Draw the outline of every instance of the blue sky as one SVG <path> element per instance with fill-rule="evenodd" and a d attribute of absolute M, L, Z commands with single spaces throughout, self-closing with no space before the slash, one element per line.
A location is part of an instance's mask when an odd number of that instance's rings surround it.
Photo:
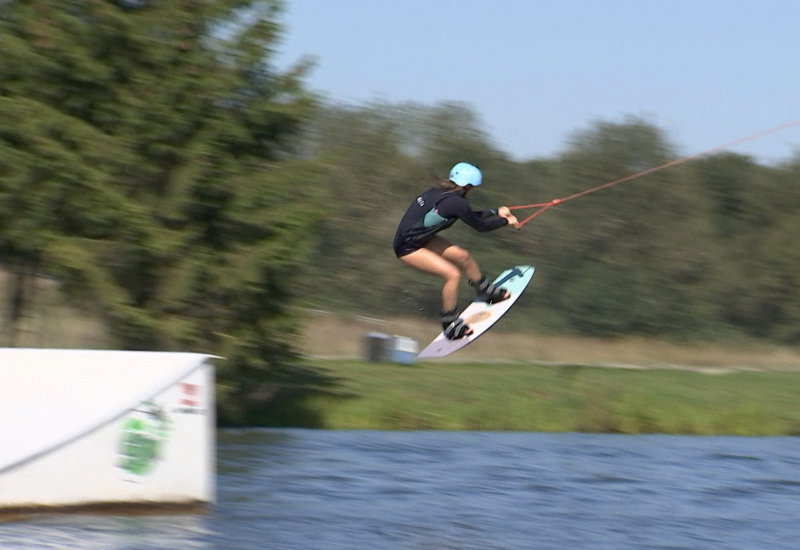
<path fill-rule="evenodd" d="M 283 68 L 305 56 L 315 58 L 316 66 L 307 80 L 307 86 L 335 102 L 358 103 L 374 100 L 394 102 L 413 101 L 431 105 L 444 101 L 464 102 L 477 114 L 495 145 L 518 160 L 555 156 L 567 147 L 570 136 L 600 120 L 621 122 L 629 115 L 643 117 L 663 130 L 681 155 L 694 154 L 800 118 L 800 0 L 286 0 L 285 33 L 276 62 Z M 779 162 L 800 151 L 799 125 L 730 149 L 765 163 Z"/>

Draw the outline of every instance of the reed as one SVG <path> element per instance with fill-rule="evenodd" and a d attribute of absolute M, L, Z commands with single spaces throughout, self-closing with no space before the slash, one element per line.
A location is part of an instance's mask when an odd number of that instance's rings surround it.
<path fill-rule="evenodd" d="M 800 435 L 800 372 L 782 371 L 644 369 L 567 366 L 512 363 L 444 363 L 432 362 L 414 366 L 346 360 L 312 360 L 311 365 L 337 383 L 334 391 L 312 394 L 292 406 L 302 406 L 321 427 L 333 429 L 434 430 L 516 430 L 554 432 L 661 433 L 675 434 Z"/>

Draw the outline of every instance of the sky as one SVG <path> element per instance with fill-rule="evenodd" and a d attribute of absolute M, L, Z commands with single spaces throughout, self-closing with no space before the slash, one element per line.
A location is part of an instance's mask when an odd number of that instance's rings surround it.
<path fill-rule="evenodd" d="M 640 117 L 660 128 L 678 155 L 693 155 L 800 119 L 800 0 L 286 0 L 283 38 L 274 61 L 279 68 L 286 68 L 304 58 L 312 58 L 316 64 L 305 82 L 308 89 L 321 93 L 327 101 L 356 105 L 371 101 L 397 103 L 411 101 L 431 106 L 444 102 L 461 102 L 477 114 L 493 145 L 519 161 L 555 157 L 569 146 L 571 137 L 600 121 L 622 123 L 630 116 Z M 727 150 L 751 156 L 762 164 L 777 164 L 800 152 L 800 123 Z"/>

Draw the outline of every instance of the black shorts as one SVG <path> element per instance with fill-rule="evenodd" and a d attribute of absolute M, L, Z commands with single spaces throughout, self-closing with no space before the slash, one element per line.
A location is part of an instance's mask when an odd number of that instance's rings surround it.
<path fill-rule="evenodd" d="M 393 248 L 395 253 L 398 258 L 409 254 L 424 247 L 428 242 L 421 243 L 415 240 L 414 241 L 407 239 L 395 239 L 393 244 Z"/>

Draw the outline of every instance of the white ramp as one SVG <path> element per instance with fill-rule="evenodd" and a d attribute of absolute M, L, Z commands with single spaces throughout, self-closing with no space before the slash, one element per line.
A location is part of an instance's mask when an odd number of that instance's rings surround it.
<path fill-rule="evenodd" d="M 113 504 L 193 504 L 214 501 L 214 373 L 207 355 L 186 353 L 74 350 L 0 349 L 0 510 Z"/>

